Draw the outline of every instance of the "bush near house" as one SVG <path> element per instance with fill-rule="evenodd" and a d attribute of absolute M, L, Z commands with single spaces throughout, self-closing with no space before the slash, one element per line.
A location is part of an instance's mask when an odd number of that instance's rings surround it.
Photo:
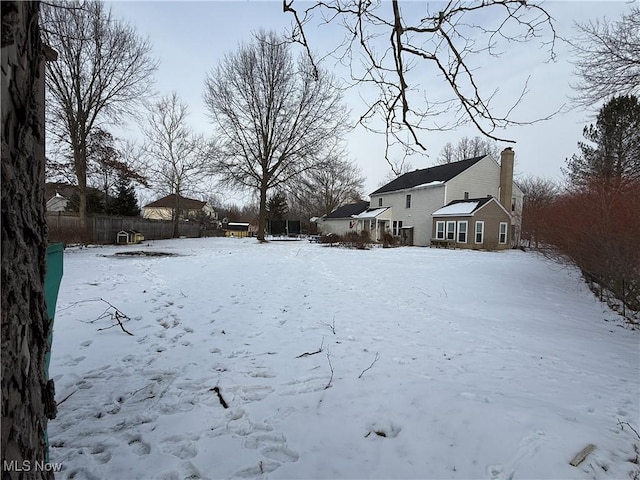
<path fill-rule="evenodd" d="M 349 248 L 362 249 L 360 250 L 368 249 L 372 242 L 370 238 L 369 232 L 366 231 L 358 232 L 353 231 L 341 236 L 333 233 L 321 236 L 321 243 L 330 245 L 337 244 L 344 247 Z"/>

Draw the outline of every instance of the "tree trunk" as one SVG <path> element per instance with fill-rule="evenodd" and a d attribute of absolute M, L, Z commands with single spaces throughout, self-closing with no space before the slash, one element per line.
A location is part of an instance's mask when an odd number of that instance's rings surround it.
<path fill-rule="evenodd" d="M 257 239 L 261 242 L 265 242 L 265 230 L 266 218 L 267 188 L 267 181 L 263 176 L 260 186 L 260 198 L 259 211 L 258 226 Z"/>
<path fill-rule="evenodd" d="M 172 238 L 179 238 L 180 234 L 179 226 L 180 216 L 180 202 L 179 204 L 180 194 L 175 192 L 174 200 L 174 204 L 172 210 Z"/>
<path fill-rule="evenodd" d="M 52 382 L 46 382 L 45 359 L 51 326 L 46 313 L 44 294 L 44 284 L 46 249 L 46 230 L 44 200 L 44 69 L 38 22 L 39 2 L 2 1 L 2 204 L 1 208 L 2 254 L 1 280 L 2 284 L 1 342 L 2 386 L 2 479 L 53 479 L 53 473 L 35 468 L 37 462 L 47 461 L 47 446 L 45 440 L 47 417 L 55 416 Z"/>

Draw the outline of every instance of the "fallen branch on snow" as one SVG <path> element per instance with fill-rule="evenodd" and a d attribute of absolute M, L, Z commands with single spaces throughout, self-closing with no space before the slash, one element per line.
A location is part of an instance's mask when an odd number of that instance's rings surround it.
<path fill-rule="evenodd" d="M 379 359 L 380 358 L 378 353 L 376 351 L 375 357 L 370 366 L 363 370 L 359 376 L 358 377 L 358 378 L 362 378 L 362 377 L 366 371 L 370 370 L 373 366 Z"/>
<path fill-rule="evenodd" d="M 623 422 L 618 419 L 618 426 L 620 426 L 621 430 L 624 430 L 624 425 L 627 425 L 634 433 L 639 440 L 640 440 L 640 435 L 636 429 L 631 426 L 628 422 Z"/>
<path fill-rule="evenodd" d="M 217 386 L 209 390 L 212 391 L 214 391 L 217 395 L 222 406 L 226 409 L 228 408 L 228 405 L 222 396 L 220 392 L 219 386 L 218 388 Z"/>
<path fill-rule="evenodd" d="M 300 358 L 308 356 L 310 356 L 321 353 L 323 350 L 324 337 L 323 336 L 321 344 L 318 350 L 311 352 L 306 352 L 294 358 Z"/>
<path fill-rule="evenodd" d="M 60 309 L 64 310 L 83 303 L 94 302 L 103 302 L 108 306 L 96 319 L 89 321 L 83 321 L 83 323 L 94 323 L 105 318 L 109 318 L 118 322 L 108 327 L 99 328 L 98 331 L 106 330 L 118 326 L 122 329 L 123 332 L 131 336 L 135 335 L 124 328 L 123 320 L 131 320 L 131 318 L 126 315 L 115 306 L 101 297 L 97 298 L 94 298 L 78 301 Z"/>
<path fill-rule="evenodd" d="M 334 375 L 334 370 L 331 361 L 330 356 L 330 352 L 329 353 L 328 351 L 326 355 L 328 360 L 329 366 L 331 373 L 330 378 L 327 384 L 324 388 L 325 390 L 331 387 L 332 380 Z"/>

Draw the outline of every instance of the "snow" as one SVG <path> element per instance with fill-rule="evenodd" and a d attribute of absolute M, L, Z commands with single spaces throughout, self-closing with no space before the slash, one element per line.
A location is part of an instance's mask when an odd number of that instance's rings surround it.
<path fill-rule="evenodd" d="M 354 218 L 365 219 L 375 218 L 382 213 L 389 209 L 389 207 L 385 207 L 381 208 L 378 208 L 370 209 L 357 215 L 353 215 L 352 217 Z"/>
<path fill-rule="evenodd" d="M 618 315 L 596 300 L 576 270 L 558 266 L 534 254 L 519 251 L 489 252 L 419 248 L 350 250 L 303 242 L 256 243 L 255 239 L 218 238 L 159 241 L 133 246 L 114 246 L 64 250 L 64 273 L 55 320 L 50 374 L 56 383 L 59 416 L 49 423 L 50 457 L 64 466 L 57 479 L 293 478 L 297 479 L 484 478 L 624 479 L 637 468 L 633 446 L 638 440 L 629 426 L 639 429 L 640 355 L 638 332 L 626 328 Z M 577 468 L 568 465 L 573 456 L 591 442 L 597 447 Z M 101 298 L 129 317 L 122 325 L 134 336 L 127 335 L 108 314 L 113 311 Z M 175 256 L 114 255 L 135 249 Z"/>
<path fill-rule="evenodd" d="M 431 187 L 444 185 L 445 182 L 441 181 L 431 181 L 433 182 L 429 182 L 417 185 L 413 188 L 422 187 Z"/>
<path fill-rule="evenodd" d="M 473 212 L 478 206 L 479 202 L 475 201 L 476 202 L 461 202 L 445 206 L 437 210 L 433 214 L 433 216 L 445 216 L 450 215 L 452 216 L 469 214 Z"/>

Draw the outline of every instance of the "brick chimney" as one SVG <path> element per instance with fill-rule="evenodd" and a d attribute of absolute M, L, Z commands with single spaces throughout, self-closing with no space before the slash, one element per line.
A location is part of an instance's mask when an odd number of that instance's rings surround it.
<path fill-rule="evenodd" d="M 500 176 L 500 199 L 499 197 L 500 202 L 508 212 L 511 212 L 512 203 L 513 183 L 514 159 L 514 150 L 510 147 L 506 147 L 501 153 Z"/>

